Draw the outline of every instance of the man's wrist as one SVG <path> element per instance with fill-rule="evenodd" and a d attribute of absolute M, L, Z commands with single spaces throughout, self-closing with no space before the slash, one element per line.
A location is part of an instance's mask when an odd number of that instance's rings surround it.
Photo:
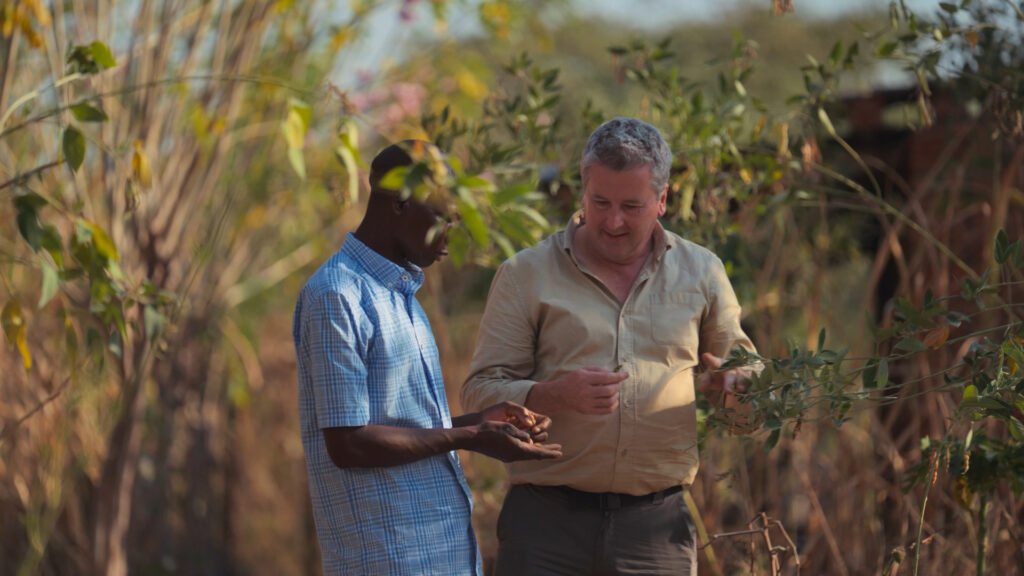
<path fill-rule="evenodd" d="M 549 415 L 561 413 L 564 409 L 556 394 L 557 385 L 552 381 L 546 381 L 544 382 L 538 382 L 532 385 L 525 399 L 524 406 L 534 412 Z"/>

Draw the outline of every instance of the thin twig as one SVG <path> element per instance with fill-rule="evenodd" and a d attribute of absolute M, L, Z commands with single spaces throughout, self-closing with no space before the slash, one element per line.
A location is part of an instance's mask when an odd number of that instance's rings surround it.
<path fill-rule="evenodd" d="M 16 420 L 13 424 L 4 427 L 0 433 L 0 444 L 10 436 L 26 421 L 60 396 L 71 382 L 71 376 L 68 376 L 55 391 L 33 408 Z"/>
<path fill-rule="evenodd" d="M 59 165 L 63 163 L 63 160 L 56 160 L 37 167 L 27 172 L 18 175 L 0 185 L 0 190 L 2 190 L 18 183 L 34 175 Z"/>

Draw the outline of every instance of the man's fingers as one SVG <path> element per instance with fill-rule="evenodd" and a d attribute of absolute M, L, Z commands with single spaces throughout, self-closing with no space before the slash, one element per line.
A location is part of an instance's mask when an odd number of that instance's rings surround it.
<path fill-rule="evenodd" d="M 547 416 L 538 414 L 534 414 L 536 420 L 534 425 L 533 430 L 538 432 L 549 428 L 552 422 L 551 418 Z"/>
<path fill-rule="evenodd" d="M 608 372 L 598 375 L 591 383 L 596 386 L 620 383 L 630 376 L 628 372 L 621 371 L 623 372 Z"/>
<path fill-rule="evenodd" d="M 583 411 L 584 413 L 594 415 L 599 415 L 612 413 L 618 407 L 619 401 L 619 397 L 617 393 L 607 398 L 594 398 L 590 403 L 588 409 Z"/>
<path fill-rule="evenodd" d="M 526 442 L 531 442 L 531 436 L 525 431 L 507 422 L 503 427 L 503 432 L 520 440 Z"/>
<path fill-rule="evenodd" d="M 528 452 L 536 459 L 547 459 L 562 457 L 562 447 L 558 444 L 549 444 L 547 445 L 535 444 L 529 447 Z"/>
<path fill-rule="evenodd" d="M 614 383 L 614 384 L 595 386 L 590 389 L 588 395 L 592 398 L 609 398 L 618 394 L 621 387 L 619 383 Z"/>

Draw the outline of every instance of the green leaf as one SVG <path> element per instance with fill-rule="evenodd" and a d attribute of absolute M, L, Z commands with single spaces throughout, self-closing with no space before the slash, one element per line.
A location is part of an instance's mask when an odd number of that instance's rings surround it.
<path fill-rule="evenodd" d="M 888 57 L 892 55 L 895 51 L 898 46 L 897 42 L 892 41 L 882 44 L 878 49 L 876 54 L 880 57 Z"/>
<path fill-rule="evenodd" d="M 872 389 L 877 387 L 877 382 L 878 364 L 876 361 L 872 360 L 865 365 L 861 372 L 862 387 L 865 389 Z"/>
<path fill-rule="evenodd" d="M 158 337 L 162 332 L 167 318 L 158 310 L 155 307 L 147 305 L 144 309 L 144 319 L 145 331 L 148 339 L 152 341 Z"/>
<path fill-rule="evenodd" d="M 37 308 L 41 309 L 49 302 L 56 293 L 59 283 L 59 275 L 57 270 L 45 260 L 42 264 L 42 271 L 43 275 L 40 293 L 40 297 Z"/>
<path fill-rule="evenodd" d="M 479 247 L 485 247 L 487 243 L 488 231 L 481 215 L 477 207 L 469 202 L 461 198 L 457 200 L 457 206 L 462 218 L 462 222 Z"/>
<path fill-rule="evenodd" d="M 303 132 L 307 131 L 311 124 L 312 116 L 312 108 L 305 102 L 296 98 L 289 98 L 289 113 L 295 113 L 300 119 Z"/>
<path fill-rule="evenodd" d="M 962 400 L 975 400 L 978 398 L 977 389 L 973 384 L 968 384 L 965 388 L 962 395 Z"/>
<path fill-rule="evenodd" d="M 119 261 L 119 255 L 116 247 L 105 229 L 94 223 L 84 219 L 78 219 L 78 223 L 88 229 L 91 234 L 91 241 L 96 250 L 96 252 L 105 258 L 110 261 Z"/>
<path fill-rule="evenodd" d="M 70 109 L 75 118 L 82 122 L 103 122 L 109 119 L 105 112 L 84 102 L 78 102 L 80 103 L 73 104 Z"/>
<path fill-rule="evenodd" d="M 928 346 L 918 339 L 911 337 L 906 337 L 899 341 L 894 347 L 895 349 L 910 352 L 922 352 L 928 350 Z"/>
<path fill-rule="evenodd" d="M 63 252 L 62 239 L 58 231 L 53 224 L 42 227 L 40 241 L 41 247 L 49 253 L 59 268 L 63 268 Z"/>
<path fill-rule="evenodd" d="M 765 442 L 765 451 L 770 452 L 777 444 L 780 438 L 781 429 L 774 429 L 769 435 Z"/>
<path fill-rule="evenodd" d="M 828 115 L 823 108 L 819 107 L 818 110 L 818 117 L 820 121 L 830 136 L 837 137 L 836 131 Z"/>
<path fill-rule="evenodd" d="M 359 187 L 359 177 L 357 159 L 349 147 L 342 145 L 335 150 L 339 160 L 343 165 L 348 176 L 349 200 L 354 203 L 358 201 Z"/>
<path fill-rule="evenodd" d="M 839 60 L 842 56 L 843 50 L 843 45 L 841 41 L 837 41 L 833 46 L 829 58 L 831 63 L 833 67 L 838 65 Z"/>
<path fill-rule="evenodd" d="M 492 203 L 495 207 L 499 207 L 524 197 L 534 191 L 534 186 L 531 184 L 520 184 L 522 185 L 510 186 L 499 191 L 493 196 Z"/>
<path fill-rule="evenodd" d="M 530 229 L 523 223 L 521 215 L 511 212 L 501 212 L 496 215 L 496 219 L 502 231 L 509 237 L 522 245 L 532 245 L 535 241 L 534 236 Z"/>
<path fill-rule="evenodd" d="M 296 173 L 302 180 L 306 180 L 306 173 L 303 150 L 300 148 L 294 147 L 290 147 L 287 154 L 289 162 Z"/>
<path fill-rule="evenodd" d="M 996 236 L 994 246 L 994 254 L 996 261 L 1000 264 L 1004 264 L 1010 256 L 1010 244 L 1006 233 L 1004 229 L 1000 229 Z"/>
<path fill-rule="evenodd" d="M 966 398 L 962 399 L 959 406 L 963 409 L 979 409 L 986 410 L 996 413 L 992 415 L 1008 415 L 1010 412 L 1010 406 L 996 398 L 992 397 L 981 397 L 977 398 Z"/>
<path fill-rule="evenodd" d="M 22 236 L 34 251 L 38 251 L 41 245 L 41 228 L 36 211 L 32 210 L 20 210 L 16 219 L 18 229 Z"/>
<path fill-rule="evenodd" d="M 464 176 L 457 179 L 456 184 L 467 188 L 472 191 L 490 192 L 496 188 L 493 183 L 479 176 Z"/>
<path fill-rule="evenodd" d="M 469 247 L 469 239 L 465 231 L 462 228 L 456 227 L 449 230 L 447 238 L 447 244 L 450 258 L 456 267 L 460 267 L 465 262 Z"/>
<path fill-rule="evenodd" d="M 74 173 L 78 170 L 85 158 L 86 144 L 84 137 L 80 131 L 73 126 L 69 126 L 64 132 L 62 144 L 62 148 L 66 161 Z"/>
<path fill-rule="evenodd" d="M 403 189 L 406 178 L 410 170 L 408 166 L 399 166 L 388 171 L 380 180 L 378 184 L 379 187 L 384 189 L 397 191 Z"/>
<path fill-rule="evenodd" d="M 879 363 L 877 374 L 877 388 L 884 388 L 888 383 L 889 373 L 888 366 L 888 362 L 886 358 L 882 358 Z"/>
<path fill-rule="evenodd" d="M 116 61 L 107 45 L 99 41 L 94 41 L 89 46 L 93 60 L 100 66 L 106 69 L 116 66 Z"/>
<path fill-rule="evenodd" d="M 960 9 L 956 4 L 945 2 L 940 2 L 939 7 L 946 12 L 952 14 L 956 13 Z"/>

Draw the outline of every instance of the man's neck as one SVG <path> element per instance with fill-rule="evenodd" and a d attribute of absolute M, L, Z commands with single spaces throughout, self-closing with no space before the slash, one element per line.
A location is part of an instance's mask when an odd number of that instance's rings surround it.
<path fill-rule="evenodd" d="M 590 252 L 587 243 L 578 234 L 583 230 L 578 230 L 576 235 L 573 239 L 573 250 L 578 260 L 604 284 L 606 288 L 612 292 L 620 303 L 624 303 L 641 271 L 653 252 L 654 241 L 653 236 L 643 251 L 627 261 L 621 262 L 609 261 L 598 257 Z"/>
<path fill-rule="evenodd" d="M 368 222 L 364 219 L 357 229 L 353 232 L 353 236 L 368 248 L 383 257 L 401 266 L 406 266 L 406 260 L 398 256 L 398 251 L 394 243 L 388 241 L 391 239 L 389 235 L 383 235 L 376 231 L 382 230 L 381 225 Z"/>

